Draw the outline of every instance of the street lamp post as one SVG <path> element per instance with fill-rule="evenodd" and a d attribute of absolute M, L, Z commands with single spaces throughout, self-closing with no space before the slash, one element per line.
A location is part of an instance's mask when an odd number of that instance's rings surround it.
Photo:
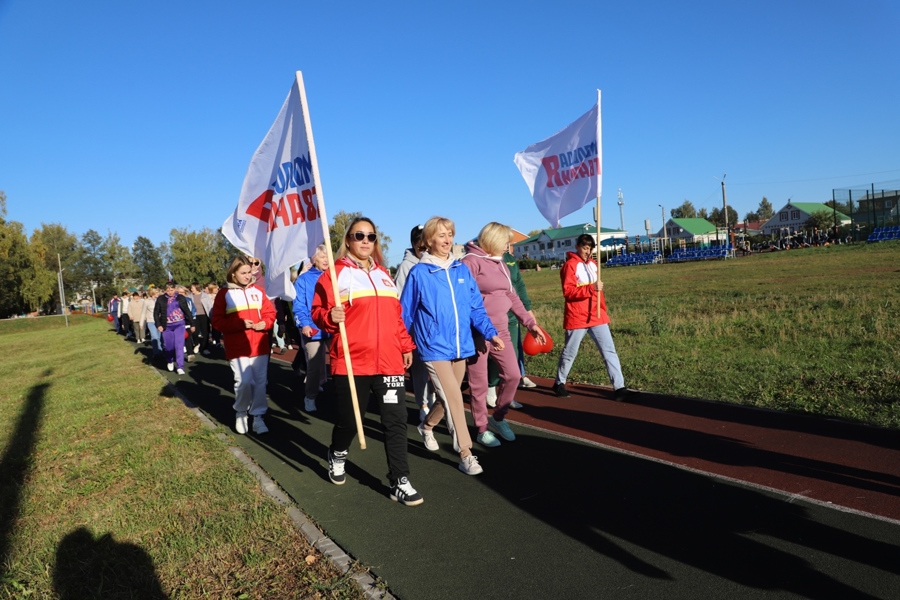
<path fill-rule="evenodd" d="M 620 209 L 620 227 L 621 231 L 625 232 L 624 217 L 623 208 L 624 204 L 623 195 L 620 187 L 618 190 L 618 205 Z"/>
<path fill-rule="evenodd" d="M 664 250 L 666 245 L 668 245 L 668 239 L 666 226 L 665 209 L 660 203 L 659 206 L 661 208 L 661 212 L 663 224 L 664 244 Z"/>

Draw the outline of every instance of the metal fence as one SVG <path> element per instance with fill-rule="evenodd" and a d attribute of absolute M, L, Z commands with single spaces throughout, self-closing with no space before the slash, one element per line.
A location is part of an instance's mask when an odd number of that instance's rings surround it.
<path fill-rule="evenodd" d="M 900 224 L 900 180 L 893 180 L 884 182 L 874 183 L 846 188 L 836 188 L 832 190 L 834 203 L 850 208 L 848 214 L 851 218 L 851 226 L 856 229 L 881 227 Z"/>

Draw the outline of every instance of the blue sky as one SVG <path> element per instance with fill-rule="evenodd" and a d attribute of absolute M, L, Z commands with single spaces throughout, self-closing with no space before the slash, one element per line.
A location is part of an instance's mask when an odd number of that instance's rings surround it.
<path fill-rule="evenodd" d="M 900 7 L 889 1 L 633 2 L 569 2 L 497 1 L 334 3 L 265 0 L 239 3 L 0 0 L 0 187 L 8 196 L 8 219 L 23 222 L 28 230 L 57 221 L 74 233 L 115 231 L 127 245 L 141 234 L 156 243 L 167 241 L 171 228 L 218 228 L 236 205 L 249 159 L 272 123 L 298 70 L 304 73 L 327 213 L 362 211 L 393 239 L 389 263 L 398 264 L 411 227 L 438 213 L 456 220 L 458 242 L 475 235 L 483 224 L 496 219 L 524 232 L 547 227 L 513 162 L 513 154 L 565 127 L 591 107 L 599 87 L 603 93 L 603 225 L 618 226 L 617 189 L 622 188 L 626 229 L 644 234 L 644 219 L 661 228 L 661 203 L 668 211 L 689 198 L 697 208 L 722 206 L 719 179 L 726 172 L 728 202 L 742 217 L 766 195 L 777 209 L 787 201 L 829 201 L 832 188 L 900 180 Z M 592 219 L 589 206 L 563 219 L 564 226 Z"/>

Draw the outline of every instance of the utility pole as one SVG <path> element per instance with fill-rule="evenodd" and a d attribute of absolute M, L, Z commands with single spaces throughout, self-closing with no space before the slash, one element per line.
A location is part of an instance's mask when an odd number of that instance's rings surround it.
<path fill-rule="evenodd" d="M 661 211 L 663 223 L 664 246 L 668 245 L 668 241 L 666 225 L 665 211 L 664 207 L 660 204 Z"/>
<path fill-rule="evenodd" d="M 59 268 L 58 279 L 60 298 L 60 302 L 62 313 L 65 317 L 66 327 L 68 327 L 68 316 L 66 310 L 66 304 L 64 292 L 63 271 L 61 264 L 61 260 L 59 252 L 58 254 L 58 264 Z"/>
<path fill-rule="evenodd" d="M 620 211 L 620 230 L 624 232 L 625 231 L 624 218 L 623 208 L 624 204 L 623 195 L 620 187 L 618 190 L 618 204 Z"/>
<path fill-rule="evenodd" d="M 723 174 L 723 177 L 721 181 L 723 203 L 724 221 L 726 233 L 726 246 L 730 243 L 730 239 L 728 225 L 727 201 L 726 200 L 726 187 L 725 180 L 726 174 Z"/>

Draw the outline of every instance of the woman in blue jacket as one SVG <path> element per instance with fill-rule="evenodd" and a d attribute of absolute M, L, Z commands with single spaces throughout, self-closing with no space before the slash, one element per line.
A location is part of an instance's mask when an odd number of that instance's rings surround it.
<path fill-rule="evenodd" d="M 407 329 L 412 331 L 420 359 L 424 362 L 441 403 L 436 404 L 418 429 L 428 450 L 436 451 L 438 447 L 432 428 L 440 422 L 446 411 L 454 445 L 461 458 L 459 469 L 466 474 L 476 475 L 484 471 L 471 451 L 472 441 L 467 428 L 462 396 L 460 389 L 466 368 L 466 358 L 475 355 L 475 344 L 471 331 L 474 327 L 498 352 L 504 348 L 504 344 L 486 313 L 480 291 L 469 269 L 451 256 L 455 229 L 452 221 L 442 217 L 432 217 L 424 226 L 423 236 L 427 249 L 420 258 L 419 263 L 410 270 L 401 295 L 402 312 Z"/>

